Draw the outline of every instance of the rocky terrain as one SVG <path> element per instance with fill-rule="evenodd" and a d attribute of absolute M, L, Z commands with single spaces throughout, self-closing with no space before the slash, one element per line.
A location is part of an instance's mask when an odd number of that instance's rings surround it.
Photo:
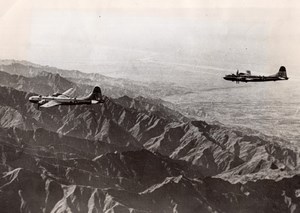
<path fill-rule="evenodd" d="M 299 150 L 290 142 L 277 137 L 267 136 L 251 129 L 227 127 L 221 124 L 212 124 L 205 121 L 191 119 L 168 107 L 160 100 L 125 94 L 119 97 L 122 88 L 115 92 L 114 82 L 106 83 L 112 85 L 105 94 L 108 98 L 104 104 L 87 106 L 63 106 L 39 110 L 27 100 L 33 94 L 61 92 L 71 87 L 76 89 L 76 94 L 84 95 L 93 87 L 68 77 L 68 71 L 48 72 L 55 69 L 29 64 L 13 65 L 7 62 L 0 73 L 0 147 L 0 212 L 102 212 L 106 213 L 171 212 L 175 213 L 212 212 L 300 212 Z"/>

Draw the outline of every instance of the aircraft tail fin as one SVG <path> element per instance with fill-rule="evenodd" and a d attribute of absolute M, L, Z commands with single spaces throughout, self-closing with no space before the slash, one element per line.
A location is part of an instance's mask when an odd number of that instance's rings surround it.
<path fill-rule="evenodd" d="M 278 73 L 277 72 L 277 76 L 283 78 L 288 79 L 286 69 L 284 66 L 281 66 Z"/>
<path fill-rule="evenodd" d="M 102 93 L 100 87 L 96 86 L 96 88 L 95 86 L 93 90 L 86 98 L 86 100 L 95 100 L 99 102 L 103 102 L 102 95 Z"/>

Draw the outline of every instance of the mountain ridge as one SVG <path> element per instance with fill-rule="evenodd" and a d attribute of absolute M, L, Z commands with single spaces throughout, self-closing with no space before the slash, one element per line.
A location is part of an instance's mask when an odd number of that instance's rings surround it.
<path fill-rule="evenodd" d="M 140 96 L 153 97 L 160 98 L 160 97 L 178 94 L 184 94 L 190 92 L 187 88 L 178 86 L 173 84 L 163 85 L 161 83 L 151 82 L 142 82 L 119 78 L 114 78 L 105 76 L 98 73 L 84 73 L 77 70 L 65 70 L 54 67 L 36 65 L 29 62 L 10 60 L 4 63 L 4 62 L 0 60 L 0 71 L 9 73 L 10 74 L 14 74 L 21 75 L 27 77 L 32 77 L 36 76 L 42 72 L 46 72 L 54 74 L 58 74 L 66 79 L 79 85 L 99 85 L 103 88 L 105 93 L 109 96 L 114 97 L 118 97 L 126 95 L 133 96 Z"/>
<path fill-rule="evenodd" d="M 71 136 L 86 139 L 101 140 L 110 144 L 125 146 L 144 147 L 155 152 L 159 152 L 174 159 L 184 160 L 198 166 L 204 167 L 208 176 L 215 175 L 225 172 L 232 171 L 232 175 L 246 174 L 259 171 L 262 169 L 271 169 L 272 166 L 277 168 L 290 169 L 296 168 L 298 164 L 298 154 L 296 148 L 283 147 L 284 141 L 275 139 L 264 135 L 248 135 L 238 131 L 229 129 L 223 126 L 211 125 L 203 121 L 190 121 L 184 122 L 179 119 L 175 120 L 161 117 L 157 115 L 136 111 L 134 107 L 129 109 L 117 104 L 113 100 L 109 100 L 103 105 L 87 107 L 83 106 L 58 107 L 53 109 L 38 111 L 26 100 L 27 95 L 24 93 L 0 87 L 0 94 L 11 97 L 13 99 L 7 99 L 7 105 L 0 108 L 10 110 L 11 108 L 18 111 L 22 117 L 22 122 L 29 124 L 26 129 L 47 128 L 51 131 L 57 132 L 62 135 Z M 32 126 L 32 123 L 38 124 L 37 127 Z M 18 101 L 22 105 L 15 105 Z M 9 122 L 13 124 L 14 118 Z"/>

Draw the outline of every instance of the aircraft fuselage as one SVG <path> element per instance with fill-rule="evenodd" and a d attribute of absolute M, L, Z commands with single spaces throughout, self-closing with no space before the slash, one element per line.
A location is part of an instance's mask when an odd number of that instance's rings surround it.
<path fill-rule="evenodd" d="M 232 74 L 234 75 L 227 75 L 223 78 L 226 80 L 232 81 L 249 82 L 258 82 L 269 81 L 273 81 L 288 80 L 288 78 L 277 77 L 265 76 L 239 76 Z"/>
<path fill-rule="evenodd" d="M 105 101 L 103 98 L 100 87 L 96 86 L 91 93 L 87 96 L 79 98 L 68 96 L 73 92 L 73 88 L 68 89 L 68 90 L 63 93 L 55 93 L 52 95 L 45 96 L 39 95 L 37 95 L 29 97 L 29 102 L 37 104 L 39 110 L 39 107 L 47 108 L 56 106 L 61 105 L 77 105 L 86 104 L 88 105 L 93 104 L 104 103 Z"/>
<path fill-rule="evenodd" d="M 288 80 L 286 69 L 284 66 L 281 66 L 279 70 L 276 74 L 268 76 L 252 75 L 251 76 L 251 71 L 248 70 L 246 73 L 239 73 L 239 71 L 238 70 L 236 74 L 225 75 L 224 79 L 230 81 L 243 82 L 258 82 L 273 81 Z"/>
<path fill-rule="evenodd" d="M 99 102 L 95 100 L 89 100 L 74 98 L 63 98 L 51 96 L 33 96 L 29 98 L 29 101 L 32 103 L 46 103 L 50 101 L 56 101 L 60 103 L 62 105 L 70 105 L 87 104 L 95 104 Z"/>

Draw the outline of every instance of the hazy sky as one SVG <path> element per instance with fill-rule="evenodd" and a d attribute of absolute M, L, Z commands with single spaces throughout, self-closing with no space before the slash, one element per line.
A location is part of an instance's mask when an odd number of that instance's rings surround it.
<path fill-rule="evenodd" d="M 71 69 L 77 69 L 90 72 L 111 72 L 98 67 L 104 64 L 117 67 L 114 71 L 124 68 L 129 72 L 132 65 L 140 69 L 148 64 L 155 63 L 170 64 L 175 63 L 190 66 L 209 66 L 231 70 L 236 68 L 257 70 L 262 69 L 272 70 L 282 65 L 295 70 L 298 66 L 298 56 L 300 49 L 300 4 L 295 1 L 268 0 L 264 1 L 245 1 L 241 0 L 231 1 L 185 0 L 158 0 L 154 1 L 128 0 L 112 0 L 108 1 L 90 0 L 75 1 L 59 0 L 18 0 L 5 1 L 0 0 L 0 59 L 19 59 Z M 294 75 L 298 74 L 294 71 Z"/>

